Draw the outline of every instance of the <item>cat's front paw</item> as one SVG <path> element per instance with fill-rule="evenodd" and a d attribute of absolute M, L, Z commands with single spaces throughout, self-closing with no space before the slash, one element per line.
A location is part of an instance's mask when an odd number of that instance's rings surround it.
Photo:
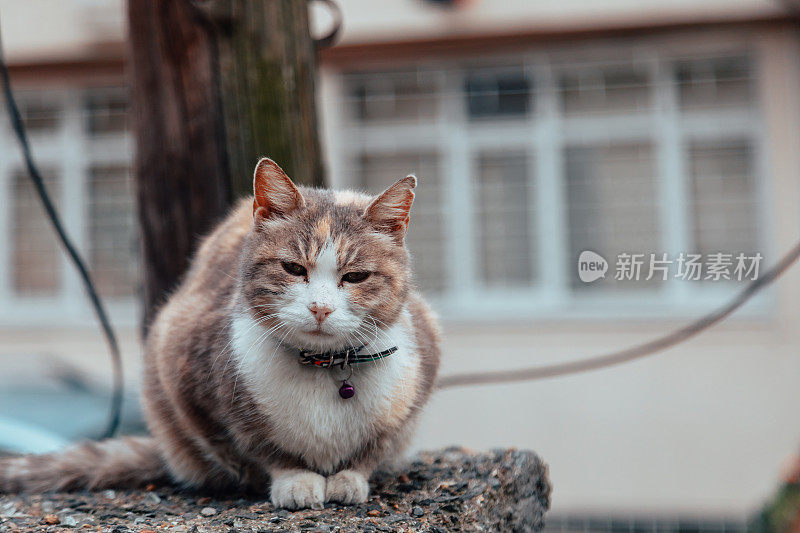
<path fill-rule="evenodd" d="M 326 490 L 326 481 L 324 477 L 311 471 L 299 470 L 290 470 L 274 474 L 271 483 L 271 501 L 276 508 L 297 509 L 306 508 L 321 509 L 325 500 Z"/>
<path fill-rule="evenodd" d="M 333 501 L 348 504 L 355 504 L 365 502 L 369 493 L 369 487 L 367 479 L 363 474 L 353 470 L 343 470 L 328 478 L 325 493 L 325 501 Z"/>

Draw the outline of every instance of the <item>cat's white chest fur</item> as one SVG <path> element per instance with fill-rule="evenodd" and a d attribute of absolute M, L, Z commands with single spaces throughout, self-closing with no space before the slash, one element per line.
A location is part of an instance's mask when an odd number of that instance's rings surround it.
<path fill-rule="evenodd" d="M 333 473 L 346 461 L 356 455 L 379 427 L 380 422 L 392 409 L 393 402 L 407 403 L 407 398 L 397 397 L 406 393 L 402 383 L 410 381 L 420 368 L 412 337 L 409 316 L 405 313 L 395 326 L 381 333 L 382 342 L 367 347 L 363 353 L 374 353 L 395 345 L 399 349 L 390 356 L 374 362 L 355 365 L 348 381 L 355 389 L 355 397 L 348 399 L 341 398 L 338 393 L 343 375 L 339 369 L 326 369 L 299 365 L 299 355 L 269 339 L 264 340 L 264 329 L 250 316 L 236 316 L 233 321 L 231 346 L 245 385 L 261 407 L 272 428 L 270 439 L 281 448 L 300 457 L 310 466 L 324 473 Z"/>

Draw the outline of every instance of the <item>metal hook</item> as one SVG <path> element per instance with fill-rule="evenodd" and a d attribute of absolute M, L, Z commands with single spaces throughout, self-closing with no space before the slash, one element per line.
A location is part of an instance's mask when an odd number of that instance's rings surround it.
<path fill-rule="evenodd" d="M 333 16 L 333 26 L 326 36 L 314 40 L 315 49 L 318 50 L 331 47 L 334 43 L 341 29 L 343 22 L 343 17 L 341 9 L 335 1 L 331 0 L 310 0 L 310 2 L 317 1 L 328 6 Z"/>

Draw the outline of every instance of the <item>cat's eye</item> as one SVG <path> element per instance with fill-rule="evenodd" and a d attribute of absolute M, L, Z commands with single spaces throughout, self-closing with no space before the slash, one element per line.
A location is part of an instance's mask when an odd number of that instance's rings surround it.
<path fill-rule="evenodd" d="M 350 272 L 343 275 L 342 280 L 343 282 L 352 283 L 357 283 L 361 282 L 365 280 L 370 276 L 370 272 Z"/>
<path fill-rule="evenodd" d="M 291 262 L 282 262 L 282 265 L 285 271 L 290 274 L 296 276 L 307 276 L 307 271 L 305 267 L 297 263 Z"/>

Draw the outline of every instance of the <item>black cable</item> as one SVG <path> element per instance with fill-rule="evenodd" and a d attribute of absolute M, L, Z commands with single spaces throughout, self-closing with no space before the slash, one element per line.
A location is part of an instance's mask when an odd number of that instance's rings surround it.
<path fill-rule="evenodd" d="M 10 78 L 5 58 L 1 34 L 0 36 L 0 69 L 7 108 L 13 128 L 21 147 L 29 175 L 35 187 L 44 208 L 65 250 L 79 273 L 108 343 L 113 367 L 113 387 L 108 424 L 105 432 L 102 438 L 109 438 L 115 435 L 120 425 L 123 391 L 122 363 L 116 337 L 87 268 L 79 253 L 67 235 L 59 216 L 47 192 L 42 176 L 34 162 L 23 122 L 11 88 Z"/>

